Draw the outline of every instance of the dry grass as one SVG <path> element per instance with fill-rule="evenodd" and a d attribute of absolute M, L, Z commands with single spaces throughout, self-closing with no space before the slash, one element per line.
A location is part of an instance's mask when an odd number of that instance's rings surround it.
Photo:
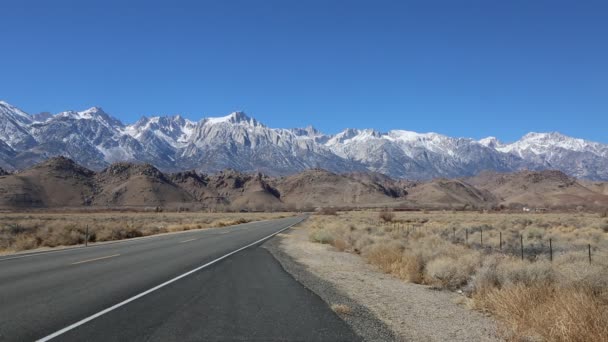
<path fill-rule="evenodd" d="M 395 216 L 396 215 L 392 212 L 387 210 L 382 210 L 384 211 L 379 212 L 379 219 L 385 222 L 391 222 L 394 220 Z"/>
<path fill-rule="evenodd" d="M 181 213 L 34 213 L 29 214 L 19 213 L 2 214 L 0 221 L 0 252 L 11 252 L 44 247 L 66 246 L 85 243 L 86 227 L 89 227 L 89 242 L 117 240 L 152 235 L 161 233 L 174 232 L 196 229 L 226 226 L 267 219 L 283 217 L 287 214 L 273 213 L 205 213 L 183 212 Z"/>
<path fill-rule="evenodd" d="M 323 207 L 325 208 L 321 208 L 318 212 L 319 215 L 333 215 L 333 216 L 337 215 L 338 211 L 338 209 L 333 207 Z"/>
<path fill-rule="evenodd" d="M 348 315 L 352 313 L 352 308 L 351 310 L 350 306 L 343 304 L 333 304 L 331 307 L 332 310 L 338 314 L 344 315 Z"/>
<path fill-rule="evenodd" d="M 571 214 L 552 213 L 532 214 L 479 213 L 463 212 L 394 212 L 391 221 L 382 219 L 382 212 L 349 212 L 333 217 L 315 216 L 305 223 L 310 229 L 311 241 L 331 244 L 338 250 L 359 254 L 383 271 L 406 281 L 452 290 L 460 290 L 470 298 L 473 307 L 491 313 L 505 325 L 505 337 L 510 340 L 585 341 L 608 341 L 608 222 L 603 215 L 579 213 Z M 520 236 L 524 236 L 525 260 L 520 258 Z M 587 253 L 587 245 L 592 245 L 593 261 L 589 264 Z M 549 261 L 548 244 L 550 238 L 553 246 L 553 261 Z M 498 239 L 502 234 L 502 249 Z"/>

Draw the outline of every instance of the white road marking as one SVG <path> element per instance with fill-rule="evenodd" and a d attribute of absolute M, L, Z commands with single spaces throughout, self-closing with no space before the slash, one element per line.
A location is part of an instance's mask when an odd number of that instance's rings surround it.
<path fill-rule="evenodd" d="M 120 254 L 116 254 L 108 256 L 107 256 L 90 259 L 76 262 L 75 262 L 70 265 L 75 265 L 89 262 L 101 260 L 110 258 L 120 256 Z"/>
<path fill-rule="evenodd" d="M 193 241 L 198 240 L 198 238 L 191 238 L 193 239 L 189 239 L 182 241 L 178 242 L 180 243 L 183 243 Z"/>
<path fill-rule="evenodd" d="M 141 293 L 103 310 L 66 327 L 36 341 L 43 342 L 48 341 L 80 326 L 99 317 L 119 308 L 146 295 L 151 293 L 179 280 L 198 271 L 218 262 L 232 255 L 272 237 L 288 229 L 297 224 L 301 223 L 305 219 L 302 219 L 297 222 L 290 225 L 278 231 L 256 241 L 213 260 L 205 264 L 165 282 Z"/>
<path fill-rule="evenodd" d="M 54 250 L 46 252 L 35 252 L 31 254 L 27 254 L 13 257 L 4 258 L 0 258 L 0 261 L 4 261 L 18 259 L 36 256 L 44 255 L 54 253 L 58 253 L 62 252 L 73 251 L 77 249 L 86 248 L 83 246 L 79 246 L 77 247 L 72 247 L 59 250 Z"/>

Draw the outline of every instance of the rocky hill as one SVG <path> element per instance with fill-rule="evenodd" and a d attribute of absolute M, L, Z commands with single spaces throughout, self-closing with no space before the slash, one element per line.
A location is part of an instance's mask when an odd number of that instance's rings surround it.
<path fill-rule="evenodd" d="M 370 207 L 464 209 L 489 209 L 504 206 L 518 208 L 524 207 L 574 208 L 580 206 L 591 209 L 608 208 L 607 187 L 605 183 L 580 181 L 559 171 L 522 171 L 514 173 L 485 172 L 475 177 L 460 179 L 448 179 L 442 178 L 425 181 L 412 181 L 396 180 L 384 175 L 373 173 L 356 173 L 340 174 L 321 169 L 311 169 L 290 176 L 274 177 L 259 173 L 245 173 L 229 169 L 211 174 L 188 171 L 166 174 L 151 165 L 122 162 L 114 163 L 98 172 L 86 168 L 65 157 L 54 157 L 25 170 L 13 173 L 0 172 L 0 209 L 19 209 L 75 207 L 94 207 L 98 208 L 117 207 L 177 207 L 218 210 L 249 210 L 308 209 L 322 207 Z"/>
<path fill-rule="evenodd" d="M 572 207 L 576 206 L 597 207 L 608 207 L 608 196 L 602 192 L 602 187 L 593 188 L 560 171 L 549 170 L 535 172 L 526 171 L 504 174 L 492 172 L 485 172 L 475 177 L 465 179 L 468 183 L 476 187 L 491 192 L 501 204 L 540 207 Z"/>

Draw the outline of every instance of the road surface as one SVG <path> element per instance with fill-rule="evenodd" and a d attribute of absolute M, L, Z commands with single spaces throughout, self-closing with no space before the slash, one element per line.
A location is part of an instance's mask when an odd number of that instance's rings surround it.
<path fill-rule="evenodd" d="M 0 257 L 0 341 L 28 341 L 39 340 L 72 341 L 355 341 L 359 338 L 321 299 L 293 279 L 261 245 L 265 239 L 301 221 L 303 216 L 283 219 L 249 223 L 231 227 L 183 232 L 90 247 L 49 252 Z"/>

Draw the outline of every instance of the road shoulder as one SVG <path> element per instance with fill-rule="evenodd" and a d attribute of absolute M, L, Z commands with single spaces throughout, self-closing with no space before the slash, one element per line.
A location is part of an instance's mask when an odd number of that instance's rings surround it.
<path fill-rule="evenodd" d="M 293 228 L 286 233 L 281 233 L 265 243 L 263 247 L 270 251 L 270 252 L 286 271 L 292 275 L 297 281 L 312 291 L 327 303 L 330 307 L 334 305 L 345 305 L 352 311 L 348 314 L 338 313 L 341 318 L 360 336 L 366 341 L 398 341 L 400 340 L 391 330 L 386 324 L 379 319 L 365 306 L 347 296 L 335 286 L 335 283 L 321 277 L 300 259 L 296 259 L 292 253 L 286 253 L 287 245 L 292 237 L 293 229 L 299 230 L 297 228 Z"/>
<path fill-rule="evenodd" d="M 495 324 L 489 317 L 458 304 L 463 299 L 460 295 L 446 291 L 437 291 L 426 286 L 406 283 L 381 272 L 356 255 L 336 251 L 330 246 L 308 242 L 308 229 L 297 227 L 277 236 L 264 245 L 293 277 L 313 291 L 329 304 L 344 304 L 350 307 L 353 312 L 340 315 L 358 334 L 368 341 L 498 341 Z"/>

